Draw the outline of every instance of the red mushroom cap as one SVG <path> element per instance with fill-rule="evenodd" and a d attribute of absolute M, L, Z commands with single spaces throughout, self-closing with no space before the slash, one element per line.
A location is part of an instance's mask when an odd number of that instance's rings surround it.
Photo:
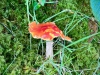
<path fill-rule="evenodd" d="M 29 25 L 29 32 L 32 34 L 33 38 L 41 39 L 50 41 L 51 40 L 52 40 L 56 37 L 60 37 L 64 40 L 71 41 L 71 38 L 67 36 L 65 36 L 62 32 L 55 24 L 56 23 L 50 22 L 40 24 L 36 24 L 36 22 L 31 22 Z"/>

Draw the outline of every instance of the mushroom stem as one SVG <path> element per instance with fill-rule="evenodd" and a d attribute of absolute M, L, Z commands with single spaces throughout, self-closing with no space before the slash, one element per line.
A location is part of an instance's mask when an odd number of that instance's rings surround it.
<path fill-rule="evenodd" d="M 46 59 L 50 58 L 53 59 L 53 41 L 46 41 Z"/>

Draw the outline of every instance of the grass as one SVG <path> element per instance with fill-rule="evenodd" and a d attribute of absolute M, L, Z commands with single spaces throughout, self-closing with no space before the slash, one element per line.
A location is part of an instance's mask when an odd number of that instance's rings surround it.
<path fill-rule="evenodd" d="M 5 0 L 1 2 L 0 3 L 2 6 L 0 9 L 4 9 L 0 12 L 1 16 L 0 21 L 0 59 L 1 57 L 0 65 L 1 71 L 0 69 L 0 74 L 5 75 L 53 75 L 99 75 L 100 61 L 99 43 L 98 43 L 100 35 L 99 29 L 97 33 L 90 35 L 90 31 L 88 27 L 88 19 L 92 16 L 92 12 L 90 11 L 89 2 L 90 1 L 85 0 L 83 1 L 83 5 L 87 5 L 89 7 L 84 7 L 84 11 L 81 6 L 82 2 L 78 0 L 67 0 L 59 1 L 57 7 L 56 5 L 56 10 L 52 8 L 53 3 L 49 5 L 51 6 L 45 7 L 45 6 L 35 11 L 31 10 L 32 9 L 32 5 L 29 0 L 26 0 L 26 4 L 25 6 L 25 1 L 12 1 L 12 0 L 7 2 L 7 8 L 3 3 L 7 1 Z M 27 24 L 34 20 L 36 20 L 36 21 L 41 23 L 42 22 L 52 21 L 56 23 L 59 28 L 64 32 L 64 34 L 69 36 L 72 38 L 72 42 L 70 43 L 59 38 L 54 39 L 54 60 L 49 59 L 45 61 L 45 41 L 41 40 L 33 39 L 29 33 L 28 30 L 28 26 Z M 93 36 L 95 36 L 92 42 L 90 43 L 89 44 L 87 40 Z M 6 11 L 5 15 L 3 10 L 7 10 Z M 80 4 L 80 7 L 77 5 Z M 22 9 L 19 11 L 17 10 Z M 85 11 L 87 10 L 88 12 Z"/>

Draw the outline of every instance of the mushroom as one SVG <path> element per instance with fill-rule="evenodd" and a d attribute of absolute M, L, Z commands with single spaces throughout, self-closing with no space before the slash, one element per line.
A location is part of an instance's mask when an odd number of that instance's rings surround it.
<path fill-rule="evenodd" d="M 60 37 L 64 40 L 71 41 L 71 38 L 67 36 L 65 36 L 61 30 L 56 26 L 54 22 L 40 23 L 42 24 L 36 24 L 35 20 L 33 23 L 32 21 L 29 25 L 29 31 L 33 37 L 34 38 L 39 39 L 46 40 L 46 59 L 50 57 L 51 58 L 53 58 L 53 39 L 57 37 Z"/>

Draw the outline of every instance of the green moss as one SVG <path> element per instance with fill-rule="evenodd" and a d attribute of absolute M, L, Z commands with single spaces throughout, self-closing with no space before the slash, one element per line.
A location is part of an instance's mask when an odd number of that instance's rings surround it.
<path fill-rule="evenodd" d="M 83 74 L 88 75 L 88 74 L 92 75 L 94 72 L 99 73 L 99 68 L 98 70 L 99 64 L 98 66 L 99 53 L 100 55 L 99 50 L 100 48 L 98 42 L 100 37 L 99 35 L 95 36 L 93 41 L 90 43 L 87 42 L 88 39 L 74 45 L 68 48 L 66 48 L 69 43 L 60 39 L 54 40 L 55 44 L 54 45 L 54 54 L 56 54 L 53 61 L 51 60 L 45 60 L 45 43 L 44 41 L 40 42 L 40 40 L 31 38 L 30 40 L 30 35 L 28 31 L 28 22 L 26 6 L 26 2 L 23 0 L 19 1 L 21 0 L 12 0 L 6 1 L 8 0 L 3 0 L 1 1 L 0 2 L 0 28 L 0 60 L 1 58 L 0 65 L 0 74 L 5 75 L 52 75 L 56 74 L 63 75 L 61 74 L 68 75 L 77 75 L 82 73 Z M 57 25 L 64 33 L 64 34 L 69 36 L 71 37 L 73 42 L 81 39 L 89 35 L 90 35 L 90 31 L 88 27 L 88 19 L 87 19 L 85 15 L 89 15 L 87 16 L 92 16 L 91 10 L 89 6 L 89 1 L 85 0 L 84 1 L 76 0 L 60 0 L 62 1 L 58 1 L 58 3 L 56 6 L 53 4 L 47 4 L 44 6 L 43 6 L 36 10 L 36 19 L 41 23 L 51 16 L 60 12 L 66 9 L 69 9 L 74 12 L 65 12 L 49 20 L 50 21 L 54 21 Z M 29 6 L 30 10 L 30 12 L 33 16 L 33 6 L 31 5 Z M 32 17 L 30 17 L 30 22 L 32 21 Z M 4 25 L 4 26 L 1 24 L 2 22 Z M 38 70 L 40 72 L 37 74 Z M 31 44 L 31 48 L 30 50 L 30 46 Z M 31 2 L 28 3 L 31 4 Z M 84 15 L 82 13 L 86 14 Z M 97 72 L 96 70 L 97 68 Z"/>

